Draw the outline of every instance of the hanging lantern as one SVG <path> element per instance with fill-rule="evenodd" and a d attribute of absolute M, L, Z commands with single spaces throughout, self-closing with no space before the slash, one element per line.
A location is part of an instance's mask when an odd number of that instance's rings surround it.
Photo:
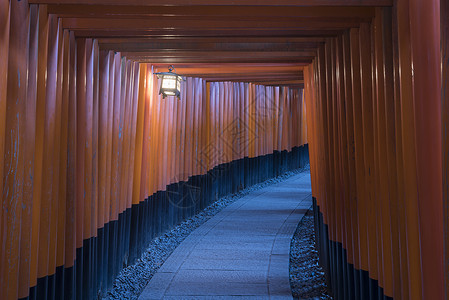
<path fill-rule="evenodd" d="M 155 73 L 161 80 L 160 91 L 159 89 L 159 94 L 162 94 L 164 99 L 167 96 L 175 96 L 179 98 L 180 98 L 181 81 L 184 79 L 179 75 L 174 72 L 173 73 L 174 68 L 171 64 L 168 68 L 170 72 L 163 72 Z"/>

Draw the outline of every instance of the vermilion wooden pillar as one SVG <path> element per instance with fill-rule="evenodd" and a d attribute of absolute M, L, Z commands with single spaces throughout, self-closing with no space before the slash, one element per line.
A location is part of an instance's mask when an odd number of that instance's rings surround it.
<path fill-rule="evenodd" d="M 0 73 L 0 178 L 3 178 L 4 162 L 3 158 L 4 156 L 4 150 L 6 134 L 5 128 L 6 124 L 6 108 L 7 86 L 7 82 L 9 50 L 10 20 L 10 1 L 6 0 L 1 0 L 0 3 Z M 2 213 L 0 213 L 0 257 L 4 257 L 5 245 L 3 241 L 6 228 Z M 4 272 L 5 264 L 0 264 L 0 288 L 4 290 Z M 3 203 L 3 187 L 0 190 L 0 203 Z"/>
<path fill-rule="evenodd" d="M 101 51 L 99 57 L 99 70 L 100 74 L 99 93 L 99 111 L 98 130 L 103 134 L 99 135 L 98 145 L 99 153 L 98 151 L 99 166 L 98 181 L 99 185 L 98 212 L 98 224 L 101 228 L 106 223 L 106 219 L 105 213 L 106 209 L 107 181 L 108 176 L 106 172 L 108 163 L 107 158 L 107 152 L 109 140 L 108 129 L 108 112 L 110 97 L 109 98 L 110 68 L 110 58 L 107 51 Z"/>
<path fill-rule="evenodd" d="M 83 243 L 84 233 L 83 235 L 84 227 L 84 168 L 85 144 L 86 134 L 85 130 L 86 126 L 85 109 L 85 99 L 86 81 L 85 77 L 86 63 L 85 64 L 86 59 L 85 40 L 81 40 L 77 39 L 77 69 L 76 73 L 77 75 L 76 86 L 77 90 L 76 99 L 76 114 L 77 118 L 76 122 L 77 126 L 76 130 L 77 134 L 76 165 L 76 183 L 77 187 L 76 194 L 76 248 L 82 247 Z"/>
<path fill-rule="evenodd" d="M 66 220 L 72 217 L 67 208 L 70 204 L 66 200 L 68 192 L 67 170 L 68 164 L 68 131 L 69 109 L 69 94 L 70 72 L 69 64 L 70 62 L 70 34 L 68 30 L 60 31 L 60 43 L 58 69 L 59 77 L 59 81 L 58 85 L 60 90 L 61 113 L 60 144 L 60 149 L 59 176 L 58 203 L 57 238 L 57 242 L 56 273 L 61 272 L 65 264 L 66 242 Z M 63 279 L 57 283 L 60 285 L 60 290 L 64 291 L 63 284 L 62 285 Z M 58 297 L 64 297 L 68 298 L 71 296 L 64 296 L 64 294 L 59 294 Z M 68 265 L 71 265 L 69 258 L 68 260 Z"/>
<path fill-rule="evenodd" d="M 115 221 L 118 219 L 119 209 L 119 205 L 118 201 L 120 193 L 120 171 L 119 167 L 120 163 L 119 157 L 119 153 L 121 153 L 119 138 L 120 132 L 120 112 L 123 108 L 120 101 L 121 95 L 121 82 L 122 64 L 121 53 L 114 53 L 114 86 L 113 91 L 112 134 L 112 149 L 111 184 L 110 221 Z"/>
<path fill-rule="evenodd" d="M 370 55 L 372 50 L 370 24 L 361 24 L 359 33 L 360 53 L 360 68 L 361 90 L 361 102 L 363 130 L 363 151 L 365 175 L 366 195 L 368 248 L 368 254 L 370 278 L 376 280 L 379 278 L 378 269 L 380 263 L 377 259 L 378 255 L 378 251 L 377 247 L 379 243 L 376 222 L 377 215 L 372 213 L 377 211 L 377 204 L 375 200 L 375 191 L 374 152 L 375 143 L 374 139 L 373 110 L 372 73 L 371 59 Z"/>
<path fill-rule="evenodd" d="M 363 148 L 363 123 L 362 116 L 360 66 L 360 55 L 359 32 L 359 28 L 353 28 L 350 32 L 351 73 L 352 91 L 352 107 L 347 108 L 352 110 L 352 112 L 354 119 L 353 123 L 354 141 L 355 169 L 355 175 L 357 194 L 357 205 L 356 210 L 358 239 L 359 257 L 358 265 L 361 270 L 368 270 L 369 265 L 368 260 L 367 223 L 366 216 L 367 211 L 366 206 L 366 195 L 365 174 Z"/>
<path fill-rule="evenodd" d="M 45 108 L 46 102 L 46 77 L 47 67 L 48 45 L 48 19 L 46 6 L 39 6 L 39 25 L 38 50 L 37 83 L 36 116 L 35 135 L 34 171 L 32 221 L 32 249 L 38 249 L 39 245 L 39 227 L 41 215 L 41 206 L 43 171 L 43 158 L 44 144 L 43 146 L 44 134 Z M 36 286 L 38 274 L 38 251 L 32 251 L 30 261 L 30 286 Z"/>
<path fill-rule="evenodd" d="M 1 12 L 0 25 L 1 30 L 0 33 L 0 158 L 4 157 L 5 130 L 6 122 L 6 107 L 7 85 L 7 73 L 9 53 L 10 18 L 10 1 L 6 0 L 2 0 L 0 3 L 0 14 Z M 0 212 L 0 241 L 2 241 L 4 228 L 3 230 L 2 215 Z M 0 159 L 0 178 L 3 178 L 4 160 Z M 2 287 L 3 279 L 3 272 L 2 271 L 4 266 L 0 266 L 0 287 Z M 3 242 L 0 248 L 0 256 L 3 256 Z M 3 190 L 0 194 L 0 203 L 2 203 L 3 195 Z"/>
<path fill-rule="evenodd" d="M 396 221 L 399 233 L 400 253 L 400 258 L 401 286 L 400 295 L 404 298 L 409 298 L 409 277 L 408 254 L 407 247 L 402 245 L 407 245 L 407 228 L 405 192 L 405 175 L 403 146 L 402 141 L 403 140 L 402 125 L 401 82 L 400 81 L 401 75 L 400 70 L 399 43 L 398 38 L 399 34 L 398 30 L 399 20 L 397 16 L 398 12 L 398 3 L 394 4 L 392 14 L 392 34 L 393 38 L 392 49 L 393 53 L 394 79 L 394 122 L 395 144 L 396 170 L 397 196 L 397 200 L 391 203 L 397 207 Z M 396 207 L 392 206 L 392 210 L 394 211 Z"/>
<path fill-rule="evenodd" d="M 316 78 L 314 83 L 318 85 L 317 97 L 318 107 L 318 116 L 320 124 L 320 133 L 317 138 L 321 137 L 322 142 L 321 143 L 322 148 L 320 157 L 321 163 L 321 170 L 324 174 L 321 180 L 323 188 L 321 203 L 323 209 L 326 213 L 324 215 L 324 222 L 329 225 L 332 221 L 330 214 L 326 212 L 331 210 L 330 200 L 331 192 L 330 165 L 331 165 L 328 153 L 330 148 L 329 137 L 328 103 L 326 100 L 327 95 L 326 76 L 326 56 L 324 46 L 323 46 L 318 49 L 315 73 Z"/>
<path fill-rule="evenodd" d="M 446 299 L 449 299 L 449 137 L 448 133 L 449 129 L 449 5 L 448 1 L 442 0 L 440 3 L 440 21 L 441 51 L 440 55 L 441 63 L 441 74 L 442 78 L 441 87 L 442 138 L 442 162 L 443 174 L 442 182 L 443 200 L 444 242 L 444 267 L 443 271 L 445 276 L 445 293 Z"/>
<path fill-rule="evenodd" d="M 58 222 L 60 215 L 63 209 L 60 205 L 58 196 L 60 187 L 60 173 L 61 139 L 61 119 L 62 97 L 62 80 L 63 76 L 62 71 L 62 25 L 61 20 L 50 18 L 50 29 L 51 35 L 49 47 L 51 60 L 48 61 L 48 69 L 53 71 L 54 66 L 54 82 L 49 81 L 49 75 L 47 75 L 47 87 L 54 89 L 54 99 L 55 103 L 54 110 L 53 149 L 54 152 L 51 163 L 53 165 L 51 201 L 50 212 L 51 217 L 49 233 L 50 234 L 49 245 L 49 253 L 48 268 L 46 276 L 55 274 L 56 270 L 57 256 L 57 233 L 65 229 L 63 227 L 59 228 L 58 225 L 62 225 L 62 222 Z M 55 293 L 55 282 L 53 280 L 49 282 L 49 294 L 52 295 Z"/>
<path fill-rule="evenodd" d="M 58 175 L 56 161 L 54 161 L 55 157 L 59 157 L 57 144 L 57 123 L 58 105 L 56 88 L 57 84 L 57 69 L 58 47 L 59 40 L 58 31 L 57 17 L 49 18 L 48 56 L 47 63 L 47 76 L 46 89 L 43 146 L 42 177 L 41 205 L 40 210 L 39 245 L 38 272 L 38 278 L 45 278 L 49 273 L 53 267 L 54 251 L 55 244 L 53 226 L 55 226 L 56 204 L 52 190 L 59 188 L 55 183 L 55 179 Z M 44 283 L 39 291 L 46 296 L 48 292 Z"/>
<path fill-rule="evenodd" d="M 392 276 L 393 294 L 394 298 L 400 298 L 402 285 L 400 264 L 401 260 L 401 249 L 399 239 L 401 233 L 398 227 L 398 215 L 399 211 L 398 206 L 398 181 L 396 152 L 398 151 L 396 146 L 395 105 L 397 99 L 395 92 L 394 64 L 393 59 L 394 52 L 393 47 L 394 39 L 392 25 L 392 8 L 385 8 L 379 11 L 382 23 L 381 27 L 383 38 L 382 48 L 383 60 L 382 70 L 384 77 L 384 91 L 385 95 L 384 99 L 385 105 L 386 139 L 385 141 L 386 157 L 388 168 L 388 192 L 390 212 L 388 217 L 389 221 L 391 233 L 391 247 L 392 255 L 391 264 Z"/>
<path fill-rule="evenodd" d="M 421 230 L 422 269 L 423 275 L 423 299 L 436 299 L 443 298 L 443 238 L 442 189 L 441 126 L 441 84 L 439 70 L 440 66 L 439 39 L 440 41 L 439 1 L 435 0 L 424 3 L 413 0 L 410 7 L 412 26 L 413 65 L 415 72 L 414 88 L 415 100 L 415 112 L 417 136 L 418 187 Z"/>
<path fill-rule="evenodd" d="M 0 158 L 3 162 L 4 169 L 2 207 L 2 227 L 1 242 L 6 248 L 1 254 L 0 262 L 4 280 L 9 282 L 3 286 L 3 295 L 7 298 L 18 298 L 20 251 L 20 237 L 22 218 L 24 185 L 25 181 L 24 167 L 25 163 L 26 137 L 25 127 L 26 121 L 27 83 L 28 63 L 28 51 L 29 8 L 27 1 L 11 3 L 11 16 L 10 20 L 12 28 L 9 39 L 9 54 L 7 67 L 1 76 L 6 76 L 6 99 L 2 99 L 4 111 L 4 119 L 0 122 L 5 122 L 4 156 Z"/>
<path fill-rule="evenodd" d="M 378 8 L 376 12 L 374 23 L 375 28 L 374 33 L 374 64 L 373 68 L 375 76 L 373 81 L 377 96 L 374 100 L 374 109 L 376 116 L 376 135 L 375 142 L 377 147 L 375 153 L 375 157 L 377 169 L 377 199 L 379 215 L 378 223 L 380 226 L 380 234 L 379 253 L 382 253 L 382 281 L 379 282 L 384 289 L 384 294 L 393 297 L 392 259 L 391 238 L 390 201 L 388 175 L 388 165 L 386 127 L 387 123 L 386 118 L 386 95 L 385 91 L 384 70 L 385 63 L 383 55 L 383 50 L 384 36 L 382 25 L 382 9 Z"/>
<path fill-rule="evenodd" d="M 70 288 L 66 286 L 65 296 L 70 297 L 74 295 L 73 277 L 75 273 L 73 268 L 76 256 L 76 240 L 77 236 L 76 231 L 76 201 L 77 197 L 76 174 L 76 136 L 77 138 L 76 114 L 76 43 L 74 34 L 72 31 L 69 36 L 69 49 L 68 73 L 69 79 L 68 84 L 69 88 L 68 97 L 68 106 L 67 135 L 68 139 L 67 144 L 67 180 L 66 217 L 65 240 L 65 268 L 71 268 L 72 271 L 66 273 L 66 277 L 72 284 Z"/>
<path fill-rule="evenodd" d="M 145 97 L 144 127 L 143 136 L 144 134 L 143 149 L 143 156 L 142 161 L 144 162 L 144 166 L 142 168 L 142 180 L 139 200 L 142 201 L 150 194 L 150 186 L 148 181 L 150 170 L 149 171 L 150 157 L 150 128 L 151 120 L 150 120 L 152 105 L 153 105 L 151 96 L 153 92 L 154 86 L 154 81 L 150 79 L 152 79 L 152 70 L 151 66 L 147 66 L 144 76 L 146 82 Z"/>
<path fill-rule="evenodd" d="M 28 64 L 27 98 L 26 105 L 26 142 L 27 144 L 25 156 L 25 177 L 23 199 L 25 209 L 23 211 L 23 219 L 21 231 L 21 242 L 20 257 L 29 257 L 33 251 L 31 246 L 32 226 L 33 189 L 35 141 L 36 109 L 37 85 L 38 46 L 38 26 L 39 18 L 37 5 L 30 6 L 30 18 Z M 30 260 L 21 260 L 19 272 L 19 297 L 22 298 L 28 296 L 30 281 Z"/>
<path fill-rule="evenodd" d="M 345 102 L 346 126 L 345 133 L 347 137 L 347 145 L 348 177 L 349 183 L 347 211 L 347 218 L 350 218 L 351 230 L 351 234 L 349 237 L 350 243 L 352 243 L 352 260 L 348 260 L 356 270 L 360 270 L 360 259 L 359 255 L 360 251 L 357 214 L 358 206 L 357 187 L 357 157 L 355 152 L 356 142 L 356 135 L 354 130 L 355 118 L 353 108 L 354 99 L 353 98 L 353 85 L 351 67 L 351 34 L 349 30 L 343 34 L 343 60 L 344 76 Z M 357 298 L 356 291 L 359 290 L 355 287 L 356 283 L 355 274 L 349 274 L 348 280 L 352 280 L 354 284 L 352 294 Z"/>
<path fill-rule="evenodd" d="M 410 21 L 412 53 L 413 85 L 415 116 L 416 144 L 417 150 L 416 155 L 418 179 L 418 204 L 421 241 L 422 291 L 423 299 L 443 299 L 443 242 L 442 186 L 441 129 L 441 102 L 440 52 L 440 35 L 439 8 L 440 2 L 436 0 L 428 1 L 410 0 Z"/>
<path fill-rule="evenodd" d="M 415 297 L 419 297 L 422 293 L 420 254 L 420 237 L 418 220 L 418 208 L 416 154 L 414 112 L 412 83 L 413 77 L 411 66 L 412 66 L 410 32 L 409 1 L 401 0 L 397 2 L 398 52 L 399 65 L 401 120 L 402 150 L 403 152 L 402 163 L 404 178 L 404 205 L 406 225 L 406 232 L 408 259 L 407 263 L 408 267 L 408 295 L 410 298 Z"/>
<path fill-rule="evenodd" d="M 147 137 L 144 137 L 145 126 L 146 98 L 145 96 L 147 88 L 147 83 L 150 83 L 146 80 L 148 64 L 141 64 L 139 74 L 139 91 L 137 108 L 136 123 L 136 137 L 134 167 L 134 172 L 133 177 L 134 179 L 132 187 L 132 205 L 137 205 L 146 197 L 144 196 L 141 197 L 141 191 L 145 181 L 143 180 L 146 166 L 147 163 L 143 146 Z"/>

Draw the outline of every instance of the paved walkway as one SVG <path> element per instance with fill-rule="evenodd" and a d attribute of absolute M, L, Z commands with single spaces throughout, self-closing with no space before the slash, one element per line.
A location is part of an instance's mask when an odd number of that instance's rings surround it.
<path fill-rule="evenodd" d="M 312 203 L 311 197 L 310 174 L 306 172 L 295 175 L 284 181 L 253 192 L 231 204 L 188 236 L 166 261 L 154 276 L 140 296 L 140 300 L 156 299 L 292 299 L 289 281 L 289 255 L 290 241 L 299 221 Z"/>

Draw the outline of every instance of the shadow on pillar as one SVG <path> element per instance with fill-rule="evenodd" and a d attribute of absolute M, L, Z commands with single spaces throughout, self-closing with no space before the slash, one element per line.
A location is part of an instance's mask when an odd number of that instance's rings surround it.
<path fill-rule="evenodd" d="M 347 253 L 340 242 L 336 242 L 329 239 L 329 230 L 328 225 L 323 222 L 323 216 L 315 198 L 313 198 L 314 223 L 316 244 L 319 252 L 319 262 L 325 273 L 326 283 L 330 294 L 337 300 L 392 300 L 393 298 L 384 295 L 383 288 L 378 285 L 378 281 L 369 277 L 368 271 L 355 269 L 353 264 L 348 263 L 347 258 Z"/>

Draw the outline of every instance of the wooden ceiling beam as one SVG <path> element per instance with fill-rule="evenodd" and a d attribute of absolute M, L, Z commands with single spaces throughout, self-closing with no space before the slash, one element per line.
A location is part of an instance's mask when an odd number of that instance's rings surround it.
<path fill-rule="evenodd" d="M 275 73 L 282 74 L 287 73 L 302 74 L 303 70 L 303 67 L 294 65 L 290 66 L 280 66 L 266 67 L 268 66 L 256 67 L 251 66 L 245 67 L 233 66 L 221 65 L 217 67 L 203 67 L 194 65 L 196 66 L 184 67 L 175 66 L 178 73 L 183 74 L 189 74 L 193 75 L 200 74 L 204 75 L 211 74 L 252 74 Z M 155 65 L 154 67 L 160 70 L 165 69 L 169 66 L 167 65 Z"/>
<path fill-rule="evenodd" d="M 295 77 L 292 76 L 288 77 L 273 76 L 269 77 L 260 77 L 238 76 L 222 76 L 216 75 L 218 76 L 188 76 L 191 77 L 197 77 L 210 81 L 231 81 L 252 82 L 287 82 L 303 80 L 303 78 Z"/>
<path fill-rule="evenodd" d="M 322 37 L 293 37 L 271 36 L 266 36 L 260 37 L 256 36 L 252 37 L 183 37 L 150 37 L 128 37 L 124 38 L 120 37 L 115 37 L 99 38 L 98 40 L 99 44 L 126 43 L 165 43 L 169 45 L 181 45 L 191 43 L 196 43 L 225 44 L 231 43 L 250 44 L 256 43 L 285 44 L 317 43 L 323 43 L 327 40 Z"/>
<path fill-rule="evenodd" d="M 282 73 L 269 71 L 256 73 L 245 73 L 241 74 L 237 73 L 200 73 L 194 72 L 196 73 L 186 72 L 181 72 L 177 72 L 183 76 L 192 77 L 216 77 L 214 76 L 223 77 L 240 77 L 245 78 L 249 77 L 260 78 L 272 78 L 273 76 L 285 78 L 302 78 L 303 76 L 303 72 L 298 72 Z M 159 69 L 157 69 L 157 71 L 162 71 Z"/>
<path fill-rule="evenodd" d="M 221 78 L 237 80 L 253 80 L 251 79 L 258 80 L 274 80 L 272 79 L 281 80 L 295 80 L 304 79 L 302 75 L 301 76 L 297 75 L 284 75 L 267 73 L 264 77 L 259 74 L 255 74 L 251 75 L 251 74 L 246 75 L 232 74 L 224 74 L 226 75 L 220 74 L 182 74 L 183 76 L 190 77 L 200 77 L 205 79 L 216 78 Z"/>
<path fill-rule="evenodd" d="M 140 62 L 144 62 L 154 64 L 159 64 L 164 63 L 173 65 L 182 64 L 213 63 L 241 63 L 245 62 L 256 63 L 261 63 L 268 60 L 266 58 L 199 58 L 201 57 L 193 58 L 176 58 L 158 57 L 136 56 L 125 56 L 129 59 L 134 60 Z M 311 63 L 314 57 L 305 57 L 285 58 L 281 58 L 278 57 L 274 58 L 270 58 L 269 61 L 273 62 L 284 63 L 304 63 L 306 64 Z"/>
<path fill-rule="evenodd" d="M 279 0 L 275 1 L 271 0 L 241 0 L 237 1 L 221 0 L 154 0 L 150 1 L 144 0 L 65 0 L 29 0 L 29 3 L 46 4 L 82 4 L 113 5 L 138 6 L 190 6 L 194 5 L 207 6 L 230 6 L 241 5 L 245 6 L 249 5 L 254 6 L 294 6 L 298 7 L 305 6 L 393 6 L 393 0 Z"/>
<path fill-rule="evenodd" d="M 212 30 L 186 30 L 182 29 L 176 30 L 134 30 L 130 29 L 126 30 L 112 30 L 108 29 L 100 30 L 96 29 L 74 30 L 76 37 L 87 38 L 104 38 L 117 37 L 124 38 L 128 37 L 139 38 L 151 37 L 156 38 L 166 38 L 189 37 L 197 38 L 198 37 L 241 37 L 271 37 L 275 36 L 287 38 L 288 37 L 335 37 L 343 31 L 342 29 L 328 28 L 329 29 L 313 30 L 300 30 L 296 29 L 290 30 L 274 30 L 270 29 L 250 30 L 246 29 L 242 30 L 226 29 L 220 30 L 216 29 Z"/>
<path fill-rule="evenodd" d="M 138 51 L 131 52 L 123 51 L 122 54 L 125 55 L 144 55 L 153 56 L 176 57 L 194 57 L 198 56 L 202 57 L 206 57 L 210 56 L 215 57 L 268 57 L 286 57 L 309 56 L 313 56 L 317 53 L 315 49 L 303 49 L 305 50 L 291 51 L 273 51 L 269 52 L 261 51 L 238 51 L 234 50 L 226 51 L 213 51 L 215 52 L 201 50 L 195 51 L 174 50 L 170 51 L 148 51 L 136 52 Z"/>
<path fill-rule="evenodd" d="M 135 31 L 142 30 L 142 31 L 155 30 L 166 30 L 175 31 L 179 29 L 186 30 L 208 31 L 221 30 L 227 30 L 231 29 L 235 31 L 248 30 L 263 30 L 268 29 L 281 31 L 283 30 L 306 29 L 310 30 L 321 29 L 341 29 L 359 26 L 360 20 L 341 19 L 335 20 L 323 18 L 308 20 L 296 20 L 292 21 L 283 19 L 274 21 L 264 20 L 253 21 L 247 20 L 236 20 L 232 21 L 226 20 L 207 20 L 203 19 L 195 20 L 187 20 L 171 19 L 155 20 L 151 18 L 145 19 L 125 19 L 81 18 L 63 18 L 62 26 L 67 29 L 76 30 L 117 30 L 122 31 L 128 29 Z"/>
<path fill-rule="evenodd" d="M 263 58 L 223 58 L 219 57 L 203 58 L 199 57 L 193 58 L 173 58 L 161 57 L 153 58 L 155 57 L 137 56 L 126 56 L 130 59 L 140 62 L 155 64 L 176 64 L 174 65 L 183 64 L 213 63 L 215 64 L 220 63 L 262 63 L 266 62 L 275 63 L 300 63 L 306 65 L 311 63 L 314 57 L 302 57 L 284 58 L 286 57 L 278 58 L 269 58 L 271 59 Z"/>
<path fill-rule="evenodd" d="M 230 70 L 237 72 L 243 69 L 257 70 L 261 70 L 274 68 L 296 68 L 300 71 L 302 71 L 306 65 L 299 63 L 280 63 L 267 62 L 263 63 L 202 63 L 198 63 L 194 65 L 186 64 L 179 64 L 175 65 L 176 70 L 206 70 L 210 69 L 217 70 L 226 70 L 223 72 L 230 72 Z M 153 64 L 151 65 L 155 68 L 162 68 L 167 69 L 169 65 L 165 63 L 159 64 Z"/>
<path fill-rule="evenodd" d="M 221 51 L 212 52 L 208 51 L 198 51 L 186 52 L 182 51 L 150 52 L 122 52 L 122 55 L 128 57 L 145 57 L 150 59 L 154 58 L 181 59 L 215 59 L 219 58 L 220 60 L 233 59 L 244 59 L 248 58 L 255 59 L 292 59 L 306 57 L 315 57 L 317 51 L 313 50 L 311 51 L 306 51 L 284 52 L 280 51 L 274 52 L 247 52 L 229 51 L 225 52 Z"/>
<path fill-rule="evenodd" d="M 139 17 L 152 17 L 156 18 L 165 17 L 190 17 L 196 18 L 200 17 L 215 18 L 231 17 L 248 18 L 252 17 L 265 18 L 312 18 L 316 17 L 337 18 L 370 18 L 374 17 L 374 8 L 370 7 L 302 7 L 272 6 L 268 7 L 264 6 L 243 6 L 239 5 L 233 6 L 122 6 L 100 5 L 62 5 L 48 5 L 48 14 L 55 14 L 61 17 L 75 17 L 79 18 L 90 17 L 102 18 Z"/>
<path fill-rule="evenodd" d="M 235 80 L 223 80 L 219 78 L 215 79 L 206 79 L 206 81 L 211 82 L 221 82 L 225 81 L 236 82 L 247 82 L 261 85 L 270 86 L 297 86 L 299 87 L 304 85 L 304 80 L 275 80 L 277 79 L 271 80 L 251 80 L 247 81 Z"/>
<path fill-rule="evenodd" d="M 266 62 L 264 63 L 229 63 L 225 64 L 219 63 L 198 63 L 193 66 L 189 64 L 180 64 L 175 67 L 180 68 L 244 68 L 249 67 L 247 68 L 266 67 L 268 68 L 273 67 L 287 67 L 285 66 L 297 67 L 303 70 L 305 65 L 297 63 L 280 63 Z M 164 64 L 153 64 L 154 67 L 167 67 L 170 65 L 162 63 Z"/>
<path fill-rule="evenodd" d="M 99 43 L 100 49 L 105 50 L 125 51 L 129 52 L 138 51 L 136 52 L 149 51 L 147 52 L 156 51 L 183 51 L 188 52 L 201 50 L 204 51 L 239 51 L 262 52 L 270 52 L 277 51 L 292 52 L 308 49 L 316 49 L 323 43 L 287 43 L 283 44 L 279 43 L 274 44 L 270 43 L 205 43 L 177 42 L 173 43 L 155 42 L 119 42 L 115 43 Z"/>
<path fill-rule="evenodd" d="M 251 82 L 265 85 L 274 85 L 278 86 L 287 85 L 291 85 L 304 84 L 304 80 L 266 80 L 268 81 L 260 80 L 255 80 Z"/>
<path fill-rule="evenodd" d="M 272 66 L 273 67 L 261 66 L 256 67 L 252 66 L 243 67 L 237 66 L 233 66 L 219 65 L 215 67 L 201 67 L 201 65 L 195 65 L 191 67 L 179 67 L 176 64 L 176 71 L 177 73 L 187 77 L 198 77 L 212 81 L 235 81 L 252 82 L 256 81 L 261 82 L 266 82 L 275 80 L 277 82 L 282 81 L 303 80 L 304 78 L 303 67 L 296 65 Z M 161 72 L 166 71 L 167 65 L 158 65 L 154 65 L 154 72 Z"/>

